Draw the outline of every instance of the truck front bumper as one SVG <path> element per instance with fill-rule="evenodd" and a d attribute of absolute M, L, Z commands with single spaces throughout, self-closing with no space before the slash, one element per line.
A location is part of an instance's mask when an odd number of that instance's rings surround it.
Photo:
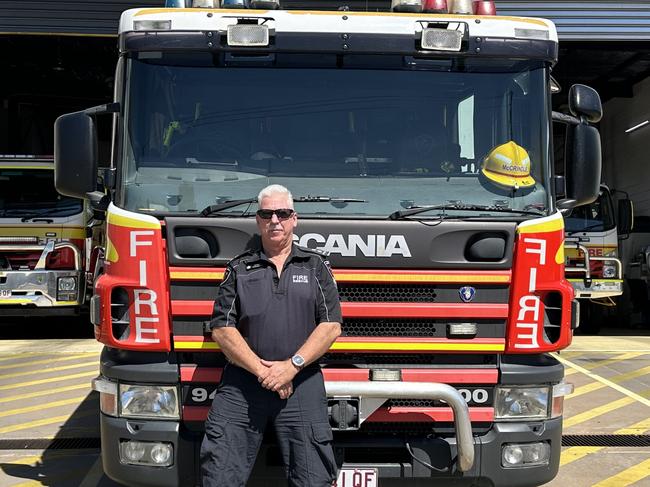
<path fill-rule="evenodd" d="M 84 296 L 84 285 L 83 272 L 76 270 L 42 270 L 20 271 L 0 271 L 0 315 L 5 316 L 24 315 L 26 308 L 48 312 L 52 311 L 56 314 L 74 313 L 83 302 Z M 75 286 L 70 289 L 72 282 Z"/>
<path fill-rule="evenodd" d="M 623 291 L 623 281 L 620 279 L 591 279 L 587 281 L 584 279 L 574 279 L 572 278 L 568 280 L 574 288 L 576 298 L 589 298 L 594 299 L 621 295 Z"/>
<path fill-rule="evenodd" d="M 466 472 L 460 472 L 454 467 L 447 473 L 434 472 L 422 462 L 441 467 L 457 455 L 456 441 L 454 437 L 442 438 L 416 436 L 410 437 L 397 437 L 393 435 L 335 435 L 334 449 L 341 468 L 377 468 L 381 483 L 399 481 L 400 486 L 429 479 L 433 485 L 476 486 L 495 486 L 504 485 L 518 487 L 542 485 L 556 477 L 559 467 L 562 428 L 561 418 L 527 423 L 495 423 L 487 433 L 474 437 L 474 465 Z M 177 422 L 116 418 L 101 414 L 102 460 L 105 472 L 110 478 L 129 486 L 151 486 L 170 487 L 200 484 L 199 463 L 199 452 L 202 435 L 199 430 L 191 431 Z M 170 467 L 159 467 L 124 464 L 119 457 L 119 443 L 128 440 L 166 442 L 173 444 L 174 458 Z M 507 443 L 549 442 L 551 449 L 551 458 L 547 465 L 516 468 L 502 467 L 502 449 Z M 248 485 L 268 485 L 285 478 L 277 447 L 271 445 L 263 445 Z M 407 452 L 405 440 L 409 446 L 419 461 L 413 460 Z M 385 457 L 388 450 L 394 455 L 390 460 Z M 347 458 L 355 457 L 361 461 L 343 461 Z"/>

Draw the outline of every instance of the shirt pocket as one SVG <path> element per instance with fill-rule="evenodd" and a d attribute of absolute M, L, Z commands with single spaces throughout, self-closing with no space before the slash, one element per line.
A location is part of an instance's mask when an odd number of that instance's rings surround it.
<path fill-rule="evenodd" d="M 249 316 L 257 316 L 263 314 L 266 310 L 268 306 L 271 293 L 271 283 L 266 279 L 261 276 L 255 276 L 253 277 L 240 277 L 238 281 L 240 305 L 240 309 L 243 315 Z"/>

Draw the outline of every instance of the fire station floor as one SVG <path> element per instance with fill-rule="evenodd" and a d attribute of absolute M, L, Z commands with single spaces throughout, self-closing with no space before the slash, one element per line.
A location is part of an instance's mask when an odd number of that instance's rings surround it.
<path fill-rule="evenodd" d="M 98 397 L 90 388 L 90 380 L 97 375 L 100 345 L 88 336 L 88 327 L 81 332 L 68 331 L 55 338 L 50 331 L 38 339 L 27 336 L 25 324 L 13 324 L 0 321 L 0 487 L 29 485 L 101 487 L 118 485 L 103 475 L 99 452 Z M 547 487 L 613 486 L 650 486 L 650 330 L 603 330 L 598 336 L 576 336 L 570 348 L 556 355 L 566 368 L 566 380 L 574 384 L 576 391 L 565 399 L 564 438 L 560 474 Z"/>

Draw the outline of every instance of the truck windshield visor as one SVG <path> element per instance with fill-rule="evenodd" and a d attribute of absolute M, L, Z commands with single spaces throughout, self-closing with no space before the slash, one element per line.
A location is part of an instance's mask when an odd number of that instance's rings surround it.
<path fill-rule="evenodd" d="M 548 179 L 549 133 L 548 68 L 541 62 L 503 60 L 414 60 L 399 56 L 274 55 L 273 62 L 227 65 L 208 53 L 135 53 L 127 60 L 124 132 L 119 204 L 132 211 L 197 213 L 215 203 L 253 197 L 267 184 L 282 183 L 299 196 L 327 196 L 332 200 L 296 206 L 300 215 L 379 218 L 405 208 L 454 202 L 545 213 L 549 206 Z M 420 213 L 417 218 L 436 218 L 436 211 Z M 245 206 L 229 209 L 235 215 L 247 210 Z M 494 212 L 495 216 L 512 218 L 514 213 Z M 473 212 L 463 211 L 462 217 L 471 217 Z M 475 210 L 483 216 L 490 211 Z"/>
<path fill-rule="evenodd" d="M 49 218 L 72 216 L 80 213 L 84 209 L 82 200 L 61 195 L 56 191 L 54 183 L 54 171 L 46 169 L 0 168 L 0 217 L 17 218 L 39 214 L 45 211 Z"/>

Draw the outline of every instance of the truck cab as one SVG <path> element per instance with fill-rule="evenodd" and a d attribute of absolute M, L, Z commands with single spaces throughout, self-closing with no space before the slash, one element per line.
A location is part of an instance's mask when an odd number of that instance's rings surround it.
<path fill-rule="evenodd" d="M 82 199 L 62 195 L 56 191 L 54 184 L 54 163 L 52 157 L 14 156 L 0 155 L 0 316 L 21 316 L 30 315 L 57 316 L 78 314 L 86 299 L 86 277 L 85 273 L 86 227 L 88 216 L 87 206 Z"/>

